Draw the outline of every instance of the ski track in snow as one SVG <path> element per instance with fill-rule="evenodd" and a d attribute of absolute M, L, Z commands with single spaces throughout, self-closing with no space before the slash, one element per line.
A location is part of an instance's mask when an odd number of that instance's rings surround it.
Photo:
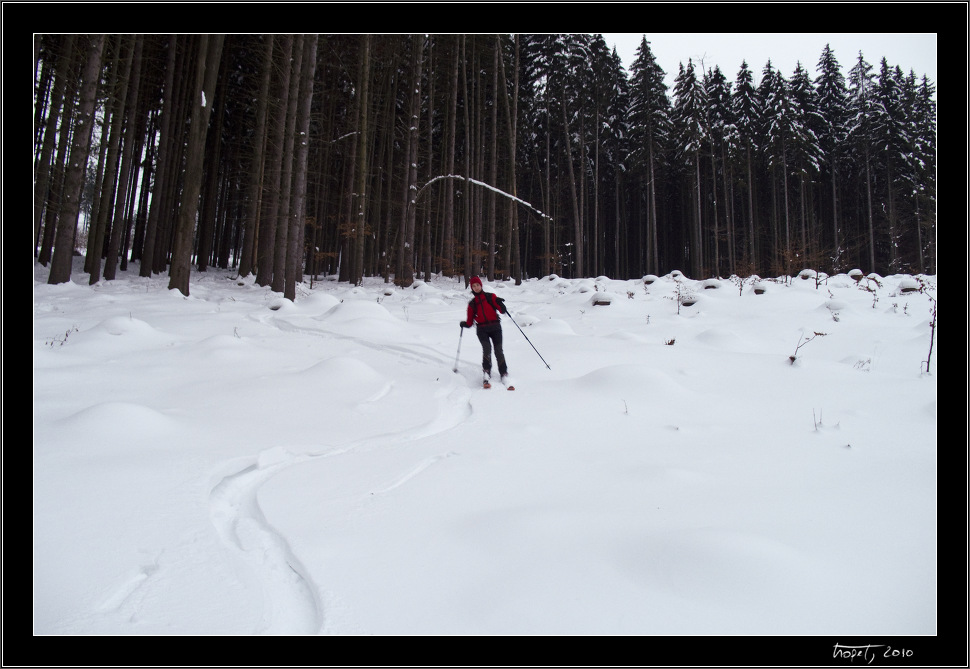
<path fill-rule="evenodd" d="M 306 575 L 306 571 L 292 553 L 284 538 L 274 531 L 262 514 L 256 499 L 258 488 L 282 468 L 300 460 L 288 453 L 280 462 L 277 457 L 264 464 L 267 454 L 275 454 L 283 449 L 271 449 L 258 457 L 257 461 L 224 478 L 210 493 L 210 518 L 226 545 L 234 549 L 248 567 L 257 574 L 263 588 L 263 609 L 260 627 L 253 632 L 259 634 L 313 634 L 322 626 L 322 607 L 315 588 Z"/>
<path fill-rule="evenodd" d="M 449 384 L 436 393 L 438 408 L 430 420 L 407 431 L 396 431 L 363 439 L 326 452 L 295 454 L 278 447 L 265 450 L 254 458 L 248 459 L 232 473 L 223 477 L 210 493 L 210 518 L 224 543 L 262 585 L 263 608 L 257 634 L 317 634 L 323 629 L 325 618 L 321 586 L 313 582 L 308 572 L 293 553 L 284 537 L 275 530 L 262 513 L 257 498 L 260 487 L 283 469 L 310 461 L 346 453 L 365 445 L 379 447 L 419 441 L 445 432 L 461 424 L 472 414 L 470 389 L 459 384 Z M 259 318 L 264 323 L 271 322 L 282 330 L 320 336 L 350 339 L 369 348 L 417 362 L 439 366 L 448 363 L 439 354 L 418 352 L 405 346 L 383 344 L 341 335 L 316 328 L 305 328 L 279 318 Z M 436 463 L 457 454 L 448 452 L 423 459 L 388 486 L 371 494 L 384 494 L 405 484 Z M 113 599 L 123 599 L 145 579 L 142 574 Z"/>
<path fill-rule="evenodd" d="M 419 352 L 415 351 L 416 346 L 404 346 L 379 342 L 369 341 L 358 336 L 341 334 L 318 327 L 305 327 L 277 317 L 264 316 L 257 319 L 264 324 L 271 323 L 283 331 L 331 338 L 351 341 L 380 352 L 392 352 L 403 358 L 413 362 L 426 363 L 430 362 L 439 365 L 448 365 L 448 361 L 441 354 L 426 346 L 422 346 L 427 352 Z"/>

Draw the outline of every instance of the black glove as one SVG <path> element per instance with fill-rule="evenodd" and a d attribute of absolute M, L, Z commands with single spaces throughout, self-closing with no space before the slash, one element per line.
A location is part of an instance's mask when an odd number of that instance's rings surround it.
<path fill-rule="evenodd" d="M 460 320 L 460 327 L 463 328 L 469 328 L 470 326 L 466 321 L 462 320 L 461 322 Z"/>
<path fill-rule="evenodd" d="M 498 303 L 500 312 L 503 313 L 508 313 L 508 311 L 503 298 L 495 298 Z"/>

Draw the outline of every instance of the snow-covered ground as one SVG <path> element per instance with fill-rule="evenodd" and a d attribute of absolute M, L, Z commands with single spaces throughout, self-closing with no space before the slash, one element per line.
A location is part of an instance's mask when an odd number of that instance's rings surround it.
<path fill-rule="evenodd" d="M 46 285 L 47 269 L 35 264 L 33 339 L 33 632 L 42 635 L 114 634 L 535 635 L 934 635 L 937 631 L 937 346 L 926 374 L 936 277 L 795 278 L 745 282 L 697 282 L 673 273 L 652 282 L 544 277 L 522 283 L 486 282 L 486 289 L 506 299 L 514 321 L 504 318 L 505 348 L 516 390 L 480 388 L 481 349 L 473 332 L 459 329 L 470 294 L 457 279 L 437 278 L 402 290 L 373 278 L 359 287 L 328 280 L 300 286 L 295 303 L 224 270 L 192 274 L 190 297 L 167 289 L 168 277 L 139 278 L 136 269 L 92 286 L 79 270 L 70 284 Z M 680 306 L 677 293 L 698 298 L 694 306 Z"/>

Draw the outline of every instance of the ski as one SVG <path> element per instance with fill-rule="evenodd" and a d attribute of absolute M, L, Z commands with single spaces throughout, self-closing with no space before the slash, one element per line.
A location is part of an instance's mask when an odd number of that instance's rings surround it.
<path fill-rule="evenodd" d="M 515 391 L 515 386 L 511 384 L 509 379 L 507 375 L 501 377 L 501 383 L 505 386 L 507 390 L 511 391 Z M 483 389 L 489 389 L 493 386 L 490 381 L 490 374 L 483 374 Z"/>

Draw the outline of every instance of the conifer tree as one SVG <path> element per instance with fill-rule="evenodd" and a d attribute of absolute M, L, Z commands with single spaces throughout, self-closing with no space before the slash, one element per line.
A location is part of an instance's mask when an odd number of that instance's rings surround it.
<path fill-rule="evenodd" d="M 721 276 L 721 237 L 725 238 L 728 255 L 729 272 L 734 273 L 734 238 L 728 193 L 729 172 L 727 161 L 727 137 L 734 125 L 730 105 L 730 84 L 719 68 L 716 67 L 704 74 L 704 85 L 707 102 L 706 115 L 708 128 L 709 160 L 711 179 L 711 207 L 713 260 L 714 276 Z M 724 221 L 723 230 L 720 224 Z"/>
<path fill-rule="evenodd" d="M 797 180 L 798 195 L 799 242 L 801 255 L 806 262 L 816 266 L 818 261 L 816 244 L 817 234 L 813 234 L 814 226 L 814 217 L 812 209 L 812 184 L 818 175 L 822 159 L 821 151 L 815 130 L 819 125 L 817 106 L 817 97 L 809 75 L 799 61 L 789 82 L 790 96 L 793 105 L 794 123 L 794 132 L 791 143 L 791 168 Z"/>
<path fill-rule="evenodd" d="M 790 148 L 797 133 L 796 120 L 799 113 L 789 93 L 788 82 L 778 70 L 774 68 L 769 60 L 764 69 L 761 83 L 758 89 L 763 111 L 762 126 L 762 146 L 769 173 L 772 197 L 772 213 L 770 218 L 773 244 L 773 259 L 778 269 L 790 274 L 792 270 L 791 228 L 788 183 L 789 174 L 788 165 Z"/>
<path fill-rule="evenodd" d="M 880 190 L 881 208 L 885 224 L 883 239 L 888 269 L 892 274 L 902 271 L 900 249 L 903 245 L 904 230 L 900 220 L 898 193 L 905 189 L 902 182 L 905 178 L 910 152 L 910 142 L 905 125 L 902 72 L 889 66 L 887 59 L 882 57 L 875 92 L 875 103 L 873 107 L 873 148 L 879 159 L 882 186 Z"/>
<path fill-rule="evenodd" d="M 639 181 L 643 192 L 646 213 L 645 230 L 646 264 L 644 268 L 647 272 L 659 272 L 657 182 L 664 144 L 671 130 L 670 105 L 664 80 L 665 73 L 656 61 L 645 36 L 637 50 L 637 57 L 631 68 L 629 117 L 630 123 L 630 154 L 631 166 L 641 177 Z"/>
<path fill-rule="evenodd" d="M 873 122 L 874 118 L 873 109 L 875 102 L 874 90 L 875 84 L 871 66 L 864 58 L 860 50 L 857 60 L 849 72 L 848 82 L 849 100 L 849 115 L 847 121 L 847 141 L 852 152 L 865 200 L 863 214 L 865 225 L 868 252 L 867 257 L 869 271 L 877 271 L 876 260 L 875 231 L 872 184 L 872 161 L 871 154 L 874 137 Z"/>
<path fill-rule="evenodd" d="M 611 268 L 607 273 L 616 276 L 626 276 L 626 272 L 620 272 L 620 250 L 626 254 L 628 242 L 621 230 L 621 222 L 625 214 L 621 195 L 625 190 L 621 182 L 622 176 L 628 169 L 627 161 L 630 125 L 628 120 L 629 88 L 627 76 L 615 48 L 602 62 L 603 69 L 597 74 L 597 80 L 603 78 L 603 108 L 598 127 L 602 135 L 600 144 L 604 167 L 601 190 L 604 196 L 603 215 L 610 219 L 612 234 L 612 255 L 606 247 L 604 251 L 604 264 Z M 605 263 L 611 254 L 612 263 Z M 604 237 L 604 244 L 609 241 L 609 237 Z M 612 208 L 607 204 L 612 201 Z M 613 215 L 608 215 L 611 210 Z"/>
<path fill-rule="evenodd" d="M 935 88 L 924 74 L 915 90 L 911 109 L 912 143 L 912 167 L 915 173 L 913 198 L 918 241 L 918 268 L 920 272 L 936 274 L 937 267 L 936 220 L 936 159 L 937 119 L 935 95 Z"/>
<path fill-rule="evenodd" d="M 843 176 L 842 165 L 845 158 L 845 142 L 847 114 L 847 91 L 844 77 L 841 72 L 841 68 L 831 48 L 826 43 L 817 65 L 818 75 L 815 80 L 815 85 L 818 113 L 816 118 L 818 143 L 824 159 L 829 185 L 828 209 L 831 213 L 831 227 L 832 235 L 830 243 L 832 271 L 846 269 L 844 265 L 846 252 L 841 221 L 842 213 L 839 198 L 839 183 Z"/>
<path fill-rule="evenodd" d="M 761 121 L 761 111 L 753 81 L 753 74 L 743 60 L 736 79 L 732 101 L 732 112 L 734 123 L 736 140 L 735 144 L 742 158 L 746 189 L 746 208 L 747 246 L 748 266 L 756 270 L 761 260 L 758 251 L 758 239 L 756 232 L 755 186 L 757 173 L 755 161 L 760 149 L 758 142 L 758 131 Z"/>
<path fill-rule="evenodd" d="M 676 144 L 676 153 L 681 165 L 690 176 L 691 212 L 683 218 L 688 230 L 690 268 L 693 276 L 700 277 L 706 269 L 703 249 L 702 210 L 701 153 L 706 143 L 709 130 L 706 125 L 705 110 L 707 106 L 706 95 L 701 81 L 697 78 L 692 60 L 689 59 L 686 68 L 681 64 L 679 73 L 675 80 L 672 117 L 674 137 Z"/>

